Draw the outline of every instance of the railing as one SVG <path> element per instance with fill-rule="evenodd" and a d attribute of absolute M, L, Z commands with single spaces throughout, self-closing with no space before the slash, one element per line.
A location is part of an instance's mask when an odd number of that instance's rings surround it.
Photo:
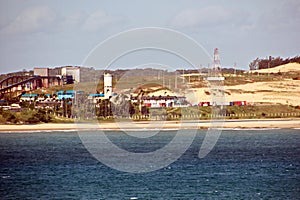
<path fill-rule="evenodd" d="M 213 114 L 193 114 L 173 115 L 134 115 L 130 117 L 122 117 L 116 116 L 113 118 L 120 119 L 143 120 L 161 121 L 164 120 L 195 120 L 199 119 L 199 120 L 220 119 L 253 119 L 280 118 L 296 118 L 300 117 L 300 112 L 296 112 L 292 113 L 266 113 L 268 114 L 260 113 L 261 114 L 255 113 L 250 113 L 230 114 L 221 115 Z"/>

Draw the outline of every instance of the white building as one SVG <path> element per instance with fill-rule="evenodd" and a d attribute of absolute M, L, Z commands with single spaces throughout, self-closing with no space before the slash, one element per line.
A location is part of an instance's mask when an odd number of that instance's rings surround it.
<path fill-rule="evenodd" d="M 79 82 L 81 81 L 80 76 L 80 67 L 65 66 L 67 67 L 62 67 L 61 75 L 64 77 L 69 76 L 71 75 L 73 78 L 75 82 Z"/>
<path fill-rule="evenodd" d="M 186 98 L 182 96 L 142 96 L 140 100 L 139 99 L 138 97 L 131 97 L 131 102 L 133 103 L 137 103 L 142 100 L 142 104 L 147 107 L 155 108 L 166 107 L 186 107 L 187 105 Z"/>
<path fill-rule="evenodd" d="M 104 76 L 104 95 L 106 99 L 107 99 L 112 96 L 112 75 L 108 73 L 105 73 Z"/>

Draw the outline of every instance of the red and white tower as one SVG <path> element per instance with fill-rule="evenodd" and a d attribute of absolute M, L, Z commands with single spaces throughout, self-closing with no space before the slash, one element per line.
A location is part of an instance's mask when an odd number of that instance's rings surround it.
<path fill-rule="evenodd" d="M 219 53 L 218 48 L 215 48 L 214 50 L 213 65 L 213 74 L 216 76 L 221 76 L 221 67 Z"/>
<path fill-rule="evenodd" d="M 213 65 L 212 69 L 210 73 L 210 75 L 207 79 L 207 80 L 212 81 L 223 81 L 224 79 L 224 77 L 222 77 L 221 67 L 219 53 L 218 48 L 215 48 L 214 50 Z"/>

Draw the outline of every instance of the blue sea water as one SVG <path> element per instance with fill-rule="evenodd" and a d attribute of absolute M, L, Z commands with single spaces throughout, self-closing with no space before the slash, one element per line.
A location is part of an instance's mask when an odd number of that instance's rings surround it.
<path fill-rule="evenodd" d="M 214 149 L 203 159 L 198 158 L 199 149 L 206 132 L 205 130 L 199 130 L 193 143 L 183 156 L 175 162 L 160 170 L 148 173 L 135 174 L 117 171 L 106 166 L 94 158 L 85 148 L 76 132 L 54 132 L 0 133 L 0 199 L 299 199 L 300 195 L 300 131 L 295 129 L 261 130 L 227 130 L 223 131 Z M 105 132 L 114 143 L 127 150 L 139 152 L 150 152 L 162 147 L 170 141 L 176 132 L 169 130 L 147 139 L 135 139 L 117 131 L 111 131 Z"/>

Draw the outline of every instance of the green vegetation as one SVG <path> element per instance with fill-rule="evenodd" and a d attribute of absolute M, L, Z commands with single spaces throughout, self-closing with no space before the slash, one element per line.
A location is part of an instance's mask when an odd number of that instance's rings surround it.
<path fill-rule="evenodd" d="M 226 111 L 228 119 L 229 118 L 273 118 L 294 117 L 300 117 L 300 109 L 296 107 L 285 105 L 275 104 L 271 104 L 269 105 L 262 105 L 248 106 L 230 106 L 226 107 Z"/>
<path fill-rule="evenodd" d="M 201 107 L 193 106 L 195 107 L 173 108 L 150 108 L 148 115 L 132 115 L 132 119 L 137 121 L 142 120 L 182 120 L 197 119 L 206 120 L 218 118 L 231 119 L 248 119 L 275 118 L 293 118 L 300 117 L 300 108 L 291 106 L 276 104 L 269 105 L 241 106 L 228 106 L 223 108 L 219 107 Z"/>
<path fill-rule="evenodd" d="M 3 123 L 20 124 L 33 124 L 42 122 L 45 123 L 53 122 L 53 115 L 46 111 L 48 110 L 38 109 L 33 110 L 27 109 L 29 110 L 23 110 L 19 112 L 14 112 L 6 110 L 0 109 L 0 123 L 5 124 Z"/>
<path fill-rule="evenodd" d="M 90 109 L 89 112 L 84 111 L 84 116 L 79 116 L 75 119 L 64 115 L 64 111 L 56 111 L 52 109 L 24 109 L 20 111 L 11 111 L 0 109 L 0 124 L 20 124 L 53 123 L 73 123 L 74 121 L 79 122 L 91 122 L 95 120 L 95 111 L 97 118 L 97 120 L 103 122 L 114 122 L 116 118 L 120 121 L 124 121 L 133 120 L 137 121 L 144 120 L 184 120 L 195 119 L 208 120 L 212 118 L 239 119 L 246 119 L 275 118 L 291 118 L 300 117 L 300 111 L 299 107 L 276 104 L 277 105 L 233 106 L 228 106 L 223 108 L 217 107 L 196 107 L 198 106 L 179 108 L 152 108 L 142 107 L 142 112 L 139 114 L 137 105 L 133 105 L 129 115 L 121 117 L 122 116 L 114 116 L 110 108 L 111 105 L 104 100 L 97 109 L 89 108 L 84 109 Z M 67 112 L 71 112 L 70 108 L 67 108 Z M 76 113 L 76 110 L 72 111 Z"/>
<path fill-rule="evenodd" d="M 276 74 L 259 74 L 261 75 L 255 74 L 239 74 L 236 76 L 226 76 L 225 78 L 224 85 L 228 86 L 245 84 L 250 83 L 261 82 L 276 81 L 280 81 L 286 78 L 291 78 L 294 76 L 287 74 L 284 77 L 282 73 Z"/>

